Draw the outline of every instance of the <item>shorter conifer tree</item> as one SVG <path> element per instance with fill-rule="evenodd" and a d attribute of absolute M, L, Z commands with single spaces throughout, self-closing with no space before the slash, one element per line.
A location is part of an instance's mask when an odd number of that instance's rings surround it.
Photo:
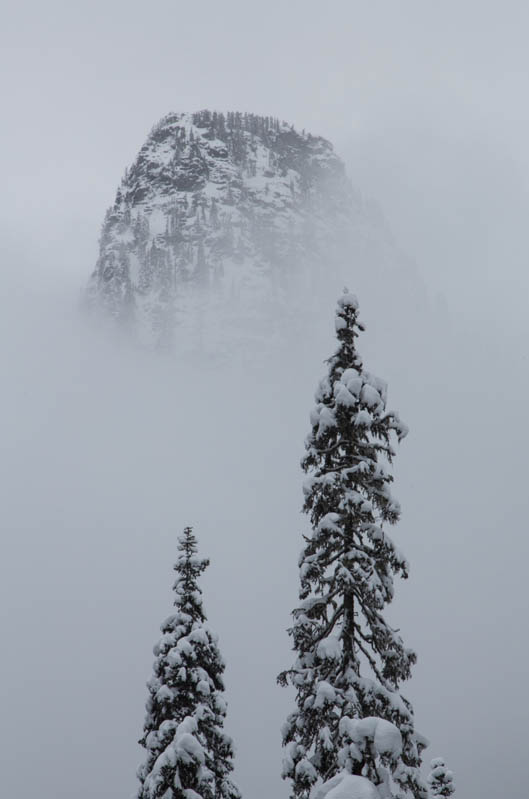
<path fill-rule="evenodd" d="M 432 760 L 430 765 L 431 769 L 428 779 L 428 783 L 430 787 L 430 792 L 432 797 L 450 797 L 455 793 L 455 789 L 453 777 L 453 773 L 447 769 L 443 758 L 437 758 Z"/>
<path fill-rule="evenodd" d="M 147 752 L 145 761 L 138 771 L 139 782 L 138 799 L 240 799 L 240 793 L 230 777 L 233 767 L 233 744 L 222 728 L 226 713 L 223 679 L 224 665 L 217 644 L 217 638 L 207 626 L 198 579 L 210 562 L 198 557 L 196 538 L 189 526 L 178 540 L 179 557 L 173 569 L 178 573 L 174 584 L 175 612 L 161 624 L 162 636 L 154 648 L 155 658 L 152 677 L 149 681 L 144 734 L 140 742 Z"/>

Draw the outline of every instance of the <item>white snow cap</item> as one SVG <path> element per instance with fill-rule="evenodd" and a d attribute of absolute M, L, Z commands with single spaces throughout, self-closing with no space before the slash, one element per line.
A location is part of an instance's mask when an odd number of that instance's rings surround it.
<path fill-rule="evenodd" d="M 430 767 L 431 765 L 431 769 L 434 769 L 445 766 L 445 763 L 444 758 L 440 757 L 431 760 Z"/>
<path fill-rule="evenodd" d="M 317 650 L 317 655 L 322 659 L 338 660 L 341 656 L 342 652 L 342 647 L 341 640 L 334 634 L 323 639 L 318 643 Z"/>
<path fill-rule="evenodd" d="M 380 795 L 374 784 L 367 778 L 342 772 L 313 790 L 311 795 L 311 799 L 380 799 Z"/>
<path fill-rule="evenodd" d="M 358 310 L 359 304 L 357 297 L 349 292 L 346 287 L 342 296 L 338 300 L 338 306 L 339 310 L 343 310 L 346 307 L 351 307 L 355 310 Z"/>
<path fill-rule="evenodd" d="M 378 717 L 368 717 L 361 719 L 353 719 L 344 716 L 340 722 L 340 734 L 345 734 L 356 744 L 363 748 L 366 740 L 372 740 L 377 754 L 396 758 L 400 757 L 402 750 L 402 738 L 399 729 L 392 723 Z"/>

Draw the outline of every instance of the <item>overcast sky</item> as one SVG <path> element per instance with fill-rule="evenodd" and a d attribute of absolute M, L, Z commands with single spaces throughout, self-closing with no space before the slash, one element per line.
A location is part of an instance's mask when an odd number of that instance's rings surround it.
<path fill-rule="evenodd" d="M 290 655 L 284 630 L 296 591 L 296 558 L 300 543 L 298 466 L 313 386 L 331 346 L 332 308 L 321 309 L 329 318 L 329 339 L 318 340 L 314 367 L 306 366 L 288 397 L 265 379 L 250 388 L 237 373 L 227 376 L 216 405 L 221 425 L 208 420 L 198 449 L 192 426 L 209 415 L 210 383 L 193 374 L 193 391 L 182 396 L 182 381 L 162 362 L 137 357 L 94 339 L 76 321 L 75 297 L 95 263 L 100 225 L 121 176 L 155 121 L 170 110 L 237 109 L 277 116 L 333 141 L 356 187 L 379 204 L 431 304 L 421 310 L 406 304 L 406 288 L 395 292 L 406 320 L 394 342 L 378 331 L 375 302 L 361 295 L 370 325 L 364 348 L 390 385 L 390 396 L 413 431 L 397 462 L 395 492 L 403 504 L 402 543 L 412 562 L 411 580 L 398 589 L 397 619 L 420 659 L 409 688 L 421 731 L 432 740 L 431 757 L 444 754 L 455 771 L 460 797 L 526 799 L 527 690 L 526 494 L 528 293 L 526 213 L 529 191 L 528 8 L 525 3 L 443 2 L 232 2 L 48 2 L 4 3 L 0 36 L 2 117 L 0 218 L 2 361 L 6 365 L 1 401 L 6 455 L 0 487 L 5 520 L 1 610 L 7 649 L 0 662 L 0 761 L 10 799 L 129 796 L 133 790 L 146 688 L 158 624 L 168 610 L 176 528 L 192 522 L 213 563 L 206 594 L 228 663 L 231 723 L 239 753 L 238 773 L 247 798 L 282 796 L 278 727 L 289 707 L 273 680 Z M 247 440 L 253 435 L 262 455 L 247 466 Z M 222 426 L 239 429 L 228 456 Z M 255 408 L 268 414 L 256 435 Z M 243 408 L 225 398 L 233 390 Z"/>
<path fill-rule="evenodd" d="M 331 138 L 346 159 L 353 179 L 380 202 L 392 225 L 432 280 L 451 293 L 455 280 L 467 300 L 470 280 L 459 280 L 460 272 L 505 296 L 523 270 L 526 248 L 520 239 L 521 213 L 527 199 L 529 110 L 525 101 L 528 61 L 525 35 L 529 14 L 525 3 L 469 2 L 329 2 L 248 2 L 200 3 L 154 2 L 148 7 L 138 2 L 52 2 L 5 3 L 2 23 L 3 183 L 2 209 L 15 239 L 20 235 L 20 219 L 38 219 L 46 234 L 41 244 L 55 253 L 57 235 L 81 237 L 86 260 L 78 269 L 84 274 L 93 261 L 101 209 L 109 205 L 126 164 L 130 163 L 153 122 L 168 111 L 206 107 L 247 109 L 260 113 L 276 115 Z"/>

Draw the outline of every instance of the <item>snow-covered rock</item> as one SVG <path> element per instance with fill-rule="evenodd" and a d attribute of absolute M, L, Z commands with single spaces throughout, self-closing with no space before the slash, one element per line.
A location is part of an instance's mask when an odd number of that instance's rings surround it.
<path fill-rule="evenodd" d="M 308 296 L 317 301 L 318 292 L 313 277 L 328 275 L 345 251 L 342 245 L 356 223 L 370 215 L 353 190 L 342 163 L 327 140 L 308 134 L 276 119 L 248 114 L 203 111 L 196 113 L 170 113 L 153 128 L 132 166 L 127 170 L 103 224 L 98 260 L 85 296 L 89 307 L 101 310 L 143 340 L 162 348 L 183 344 L 185 350 L 220 348 L 236 341 L 280 337 L 280 324 L 290 316 L 287 301 L 298 292 L 300 306 Z M 354 295 L 347 295 L 340 301 L 356 303 Z M 357 232 L 357 239 L 370 237 Z"/>

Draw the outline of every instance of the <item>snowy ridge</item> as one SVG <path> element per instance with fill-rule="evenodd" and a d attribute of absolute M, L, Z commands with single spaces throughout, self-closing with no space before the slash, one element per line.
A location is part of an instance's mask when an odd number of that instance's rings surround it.
<path fill-rule="evenodd" d="M 184 342 L 187 349 L 217 347 L 238 337 L 243 326 L 246 338 L 270 336 L 270 319 L 280 317 L 287 289 L 302 286 L 311 294 L 311 275 L 327 273 L 342 250 L 340 243 L 350 231 L 353 219 L 365 213 L 345 174 L 344 166 L 327 140 L 301 132 L 276 119 L 248 114 L 203 112 L 168 114 L 154 127 L 120 185 L 113 206 L 107 211 L 100 241 L 100 254 L 86 294 L 89 307 L 100 309 L 146 341 L 163 348 Z"/>

